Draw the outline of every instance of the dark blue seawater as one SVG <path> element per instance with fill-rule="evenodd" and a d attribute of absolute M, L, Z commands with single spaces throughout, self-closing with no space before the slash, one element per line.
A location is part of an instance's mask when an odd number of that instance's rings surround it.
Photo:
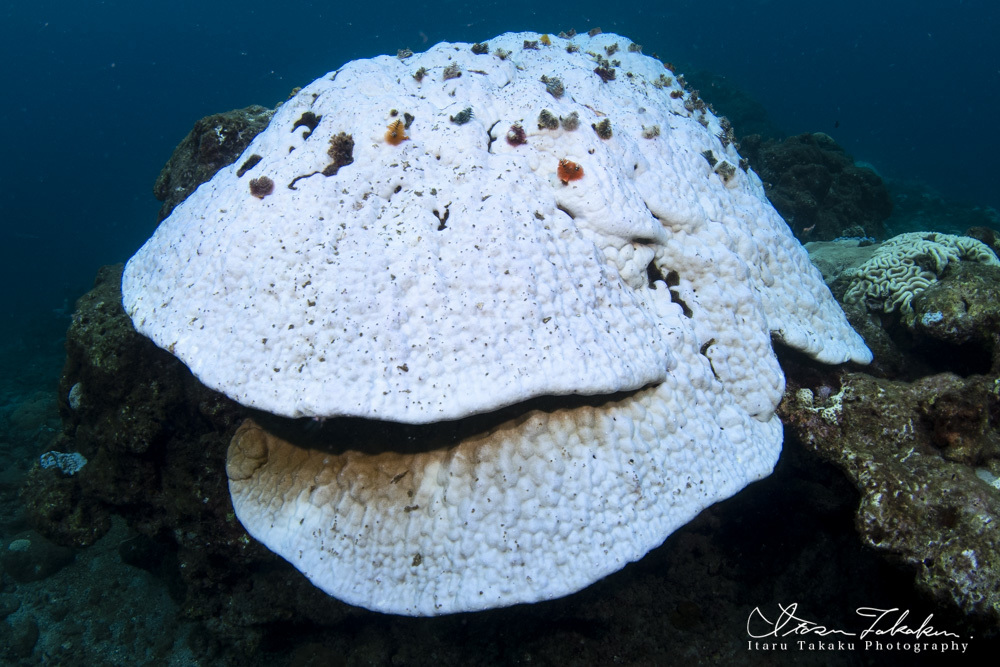
<path fill-rule="evenodd" d="M 172 150 L 200 116 L 257 103 L 273 107 L 295 86 L 303 85 L 348 60 L 409 48 L 420 50 L 439 41 L 477 41 L 511 30 L 586 30 L 596 26 L 623 34 L 684 69 L 707 69 L 724 76 L 765 105 L 775 122 L 787 133 L 827 131 L 857 159 L 870 162 L 885 176 L 923 181 L 950 197 L 1000 208 L 1000 188 L 996 188 L 1000 136 L 993 126 L 1000 101 L 999 4 L 986 0 L 807 3 L 793 0 L 594 2 L 456 2 L 363 3 L 280 1 L 138 3 L 131 0 L 79 1 L 4 2 L 0 14 L 2 160 L 0 164 L 0 245 L 3 249 L 3 325 L 16 327 L 21 313 L 57 310 L 88 287 L 97 265 L 125 260 L 153 231 L 158 204 L 151 195 L 152 183 Z"/>

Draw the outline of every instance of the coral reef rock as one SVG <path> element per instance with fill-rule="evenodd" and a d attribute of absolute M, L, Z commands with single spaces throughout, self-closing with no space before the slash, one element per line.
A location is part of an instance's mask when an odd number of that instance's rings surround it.
<path fill-rule="evenodd" d="M 923 344 L 956 365 L 953 370 L 962 374 L 982 372 L 1000 373 L 1000 266 L 964 261 L 950 271 L 946 277 L 918 294 L 912 301 L 913 315 L 910 326 L 915 334 L 917 344 Z"/>
<path fill-rule="evenodd" d="M 804 241 L 827 241 L 842 237 L 872 237 L 880 239 L 886 236 L 884 221 L 892 212 L 892 203 L 887 190 L 878 174 L 865 166 L 858 166 L 832 138 L 822 132 L 795 136 L 779 141 L 751 135 L 741 139 L 740 150 L 763 181 L 768 197 L 798 237 Z"/>
<path fill-rule="evenodd" d="M 981 242 L 972 238 L 931 232 L 911 232 L 894 237 L 877 246 L 869 259 L 859 266 L 848 269 L 841 275 L 851 282 L 844 297 L 847 302 L 864 302 L 869 310 L 891 313 L 898 310 L 907 324 L 915 317 L 911 302 L 913 297 L 934 284 L 949 266 L 965 261 L 1000 267 L 1000 262 L 990 248 Z"/>
<path fill-rule="evenodd" d="M 791 383 L 779 411 L 791 433 L 811 450 L 841 469 L 861 493 L 856 524 L 864 542 L 913 572 L 917 587 L 941 604 L 996 626 L 1000 621 L 1000 536 L 993 527 L 1000 521 L 1000 494 L 995 483 L 1000 473 L 1000 401 L 996 376 L 974 376 L 964 379 L 949 373 L 928 376 L 912 383 L 895 382 L 856 373 L 844 373 L 838 386 L 796 386 Z"/>
<path fill-rule="evenodd" d="M 28 582 L 43 579 L 50 576 L 72 562 L 74 557 L 72 549 L 55 544 L 33 530 L 11 541 L 0 554 L 0 561 L 5 572 L 18 582 Z"/>
<path fill-rule="evenodd" d="M 1000 325 L 1000 269 L 994 249 L 974 238 L 931 232 L 914 232 L 897 236 L 881 244 L 849 239 L 805 244 L 811 259 L 822 272 L 834 295 L 843 302 L 844 312 L 874 354 L 874 361 L 867 373 L 897 379 L 912 379 L 947 370 L 961 375 L 996 371 L 1000 355 L 997 330 Z M 986 241 L 992 240 L 988 234 L 981 233 Z"/>
<path fill-rule="evenodd" d="M 254 137 L 268 125 L 274 110 L 254 105 L 246 108 L 208 116 L 197 121 L 191 131 L 177 147 L 161 172 L 154 185 L 154 196 L 163 203 L 159 212 L 159 220 L 166 218 L 177 204 L 181 202 L 201 184 L 210 179 L 219 169 L 232 163 L 244 150 Z"/>

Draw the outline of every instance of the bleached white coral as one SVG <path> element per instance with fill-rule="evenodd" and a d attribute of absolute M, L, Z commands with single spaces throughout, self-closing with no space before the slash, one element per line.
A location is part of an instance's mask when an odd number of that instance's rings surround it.
<path fill-rule="evenodd" d="M 973 238 L 934 232 L 913 232 L 902 234 L 885 241 L 865 263 L 843 274 L 852 281 L 844 296 L 848 302 L 863 302 L 871 310 L 889 313 L 899 311 L 906 322 L 913 319 L 912 298 L 936 282 L 951 262 L 972 261 L 992 265 L 1000 265 L 996 256 L 988 246 Z"/>
<path fill-rule="evenodd" d="M 66 453 L 55 451 L 50 451 L 40 455 L 39 464 L 43 469 L 56 468 L 66 475 L 72 476 L 81 470 L 88 462 L 86 458 L 81 454 L 77 452 Z"/>
<path fill-rule="evenodd" d="M 490 54 L 466 44 L 440 44 L 419 55 L 355 61 L 305 87 L 281 107 L 243 156 L 181 203 L 125 268 L 124 304 L 137 329 L 184 361 L 202 381 L 242 403 L 281 415 L 327 417 L 319 443 L 291 424 L 279 436 L 248 420 L 230 444 L 227 471 L 235 512 L 250 534 L 293 563 L 323 590 L 357 605 L 393 613 L 439 614 L 547 599 L 572 592 L 640 557 L 700 511 L 770 472 L 780 452 L 782 427 L 774 412 L 785 382 L 771 344 L 775 338 L 828 364 L 871 357 L 752 172 L 746 171 L 720 120 L 709 109 L 687 110 L 692 95 L 663 77 L 663 64 L 630 48 L 616 52 L 616 78 L 595 74 L 596 55 L 629 40 L 610 34 L 544 41 L 531 32 L 489 39 Z M 354 140 L 351 159 L 330 170 L 329 140 L 344 133 Z M 274 180 L 274 192 L 255 198 L 247 181 L 264 176 Z M 537 127 L 542 109 L 580 124 Z M 579 180 L 558 178 L 561 159 L 581 167 Z M 542 75 L 561 80 L 566 93 L 553 98 Z M 512 127 L 524 128 L 525 139 L 505 140 Z M 450 120 L 471 107 L 468 123 Z M 612 133 L 591 131 L 608 120 Z"/>

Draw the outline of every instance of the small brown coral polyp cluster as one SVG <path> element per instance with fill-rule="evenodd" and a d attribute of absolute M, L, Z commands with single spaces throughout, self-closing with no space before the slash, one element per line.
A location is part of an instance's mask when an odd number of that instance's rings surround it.
<path fill-rule="evenodd" d="M 511 126 L 506 135 L 506 140 L 508 144 L 514 147 L 526 144 L 527 142 L 525 129 L 519 124 L 515 124 Z"/>
<path fill-rule="evenodd" d="M 613 135 L 610 119 L 605 118 L 598 123 L 592 124 L 592 127 L 599 138 L 606 140 L 610 139 Z"/>
<path fill-rule="evenodd" d="M 389 144 L 395 146 L 410 138 L 405 133 L 406 128 L 402 120 L 397 119 L 388 125 L 385 135 L 385 141 Z"/>
<path fill-rule="evenodd" d="M 343 132 L 331 137 L 329 142 L 330 146 L 327 153 L 331 159 L 331 163 L 324 169 L 322 173 L 327 176 L 336 175 L 341 167 L 349 165 L 353 163 L 353 157 L 354 141 L 352 136 Z"/>
<path fill-rule="evenodd" d="M 251 195 L 259 199 L 262 199 L 266 196 L 272 194 L 274 190 L 274 181 L 265 176 L 261 176 L 261 177 L 253 179 L 249 182 L 249 187 Z"/>
<path fill-rule="evenodd" d="M 593 70 L 602 80 L 603 82 L 608 83 L 616 78 L 616 73 L 615 69 L 610 67 L 599 66 Z"/>
<path fill-rule="evenodd" d="M 584 174 L 583 168 L 579 164 L 562 158 L 559 163 L 557 171 L 558 178 L 564 185 L 568 185 L 569 181 L 573 181 L 582 179 Z"/>

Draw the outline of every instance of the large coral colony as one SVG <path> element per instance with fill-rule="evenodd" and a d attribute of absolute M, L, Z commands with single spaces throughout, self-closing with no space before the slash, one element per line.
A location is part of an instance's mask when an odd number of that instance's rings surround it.
<path fill-rule="evenodd" d="M 595 33 L 584 35 L 509 33 L 476 45 L 441 43 L 427 51 L 355 61 L 297 91 L 239 158 L 180 203 L 124 268 L 122 300 L 135 329 L 181 360 L 203 384 L 244 406 L 247 418 L 231 437 L 226 468 L 234 511 L 249 534 L 292 563 L 323 591 L 355 605 L 392 613 L 432 616 L 566 596 L 641 557 L 706 507 L 770 473 L 781 449 L 781 426 L 775 413 L 784 385 L 772 338 L 825 363 L 868 362 L 872 357 L 734 146 L 731 128 L 662 63 L 622 36 Z M 324 421 L 320 429 L 302 427 L 303 417 Z"/>
<path fill-rule="evenodd" d="M 688 90 L 682 76 L 676 80 L 671 76 L 662 75 L 652 83 L 658 88 L 669 88 L 671 99 L 684 99 L 684 107 L 690 115 L 696 110 L 701 113 L 696 117 L 701 124 L 708 126 L 707 114 L 711 107 L 699 99 L 698 91 Z M 388 112 L 393 119 L 388 123 L 384 135 L 385 144 L 397 146 L 410 139 L 406 132 L 415 118 L 408 112 L 399 118 L 399 112 L 394 108 Z M 557 117 L 546 107 L 539 112 L 537 121 L 539 130 L 559 130 L 573 131 L 579 128 L 579 111 L 573 111 L 565 117 Z M 353 140 L 349 135 L 342 133 L 331 138 L 330 156 L 333 160 L 333 172 L 325 175 L 332 175 L 340 165 L 350 163 Z M 601 54 L 587 51 L 598 63 L 592 72 L 605 83 L 615 79 L 615 68 L 621 66 L 621 60 L 609 60 Z M 583 166 L 562 157 L 558 161 L 555 171 L 559 180 L 565 185 L 583 177 Z M 542 74 L 538 79 L 553 98 L 560 99 L 565 92 L 565 86 L 559 77 Z M 527 143 L 526 134 L 519 120 L 511 125 L 505 139 L 513 148 Z M 273 191 L 267 175 L 250 180 L 250 193 L 261 199 Z M 702 154 L 727 182 L 734 170 L 733 164 L 717 163 L 710 149 Z M 603 118 L 591 125 L 595 134 L 602 139 L 610 139 L 613 134 L 611 120 Z M 312 112 L 305 112 L 295 126 L 308 125 L 309 131 L 302 136 L 308 137 L 321 119 Z M 448 119 L 456 125 L 465 125 L 474 115 L 473 107 L 466 107 Z M 460 77 L 463 71 L 459 63 L 451 63 L 442 70 L 441 77 L 443 81 Z M 543 34 L 539 40 L 524 40 L 522 49 L 539 50 L 539 43 L 549 47 L 553 45 L 551 37 Z M 724 146 L 732 141 L 732 128 L 724 117 L 717 120 L 722 130 L 719 136 Z M 469 48 L 473 54 L 484 55 L 489 53 L 489 43 L 476 43 Z M 413 79 L 421 84 L 430 72 L 427 67 L 421 66 L 413 72 Z M 642 129 L 642 137 L 650 139 L 659 135 L 659 125 L 653 125 Z M 241 171 L 248 171 L 261 159 L 257 154 L 250 156 Z M 351 148 L 347 150 L 346 159 L 337 156 L 344 151 L 336 146 L 346 139 L 351 141 Z M 619 47 L 616 41 L 603 47 L 608 57 L 618 52 Z M 498 47 L 493 54 L 504 61 L 510 56 L 510 52 Z M 399 60 L 407 60 L 415 55 L 408 48 L 397 53 Z M 570 42 L 565 47 L 568 54 L 580 51 L 577 44 Z M 559 34 L 559 39 L 568 40 L 576 36 L 575 31 Z M 627 48 L 632 52 L 641 52 L 641 46 L 630 42 Z M 598 29 L 587 36 L 594 37 L 602 32 Z M 664 62 L 664 68 L 670 73 L 671 64 Z M 746 170 L 746 161 L 740 161 L 741 167 Z M 469 70 L 475 73 L 486 74 L 481 70 Z M 627 77 L 634 78 L 630 71 Z"/>

